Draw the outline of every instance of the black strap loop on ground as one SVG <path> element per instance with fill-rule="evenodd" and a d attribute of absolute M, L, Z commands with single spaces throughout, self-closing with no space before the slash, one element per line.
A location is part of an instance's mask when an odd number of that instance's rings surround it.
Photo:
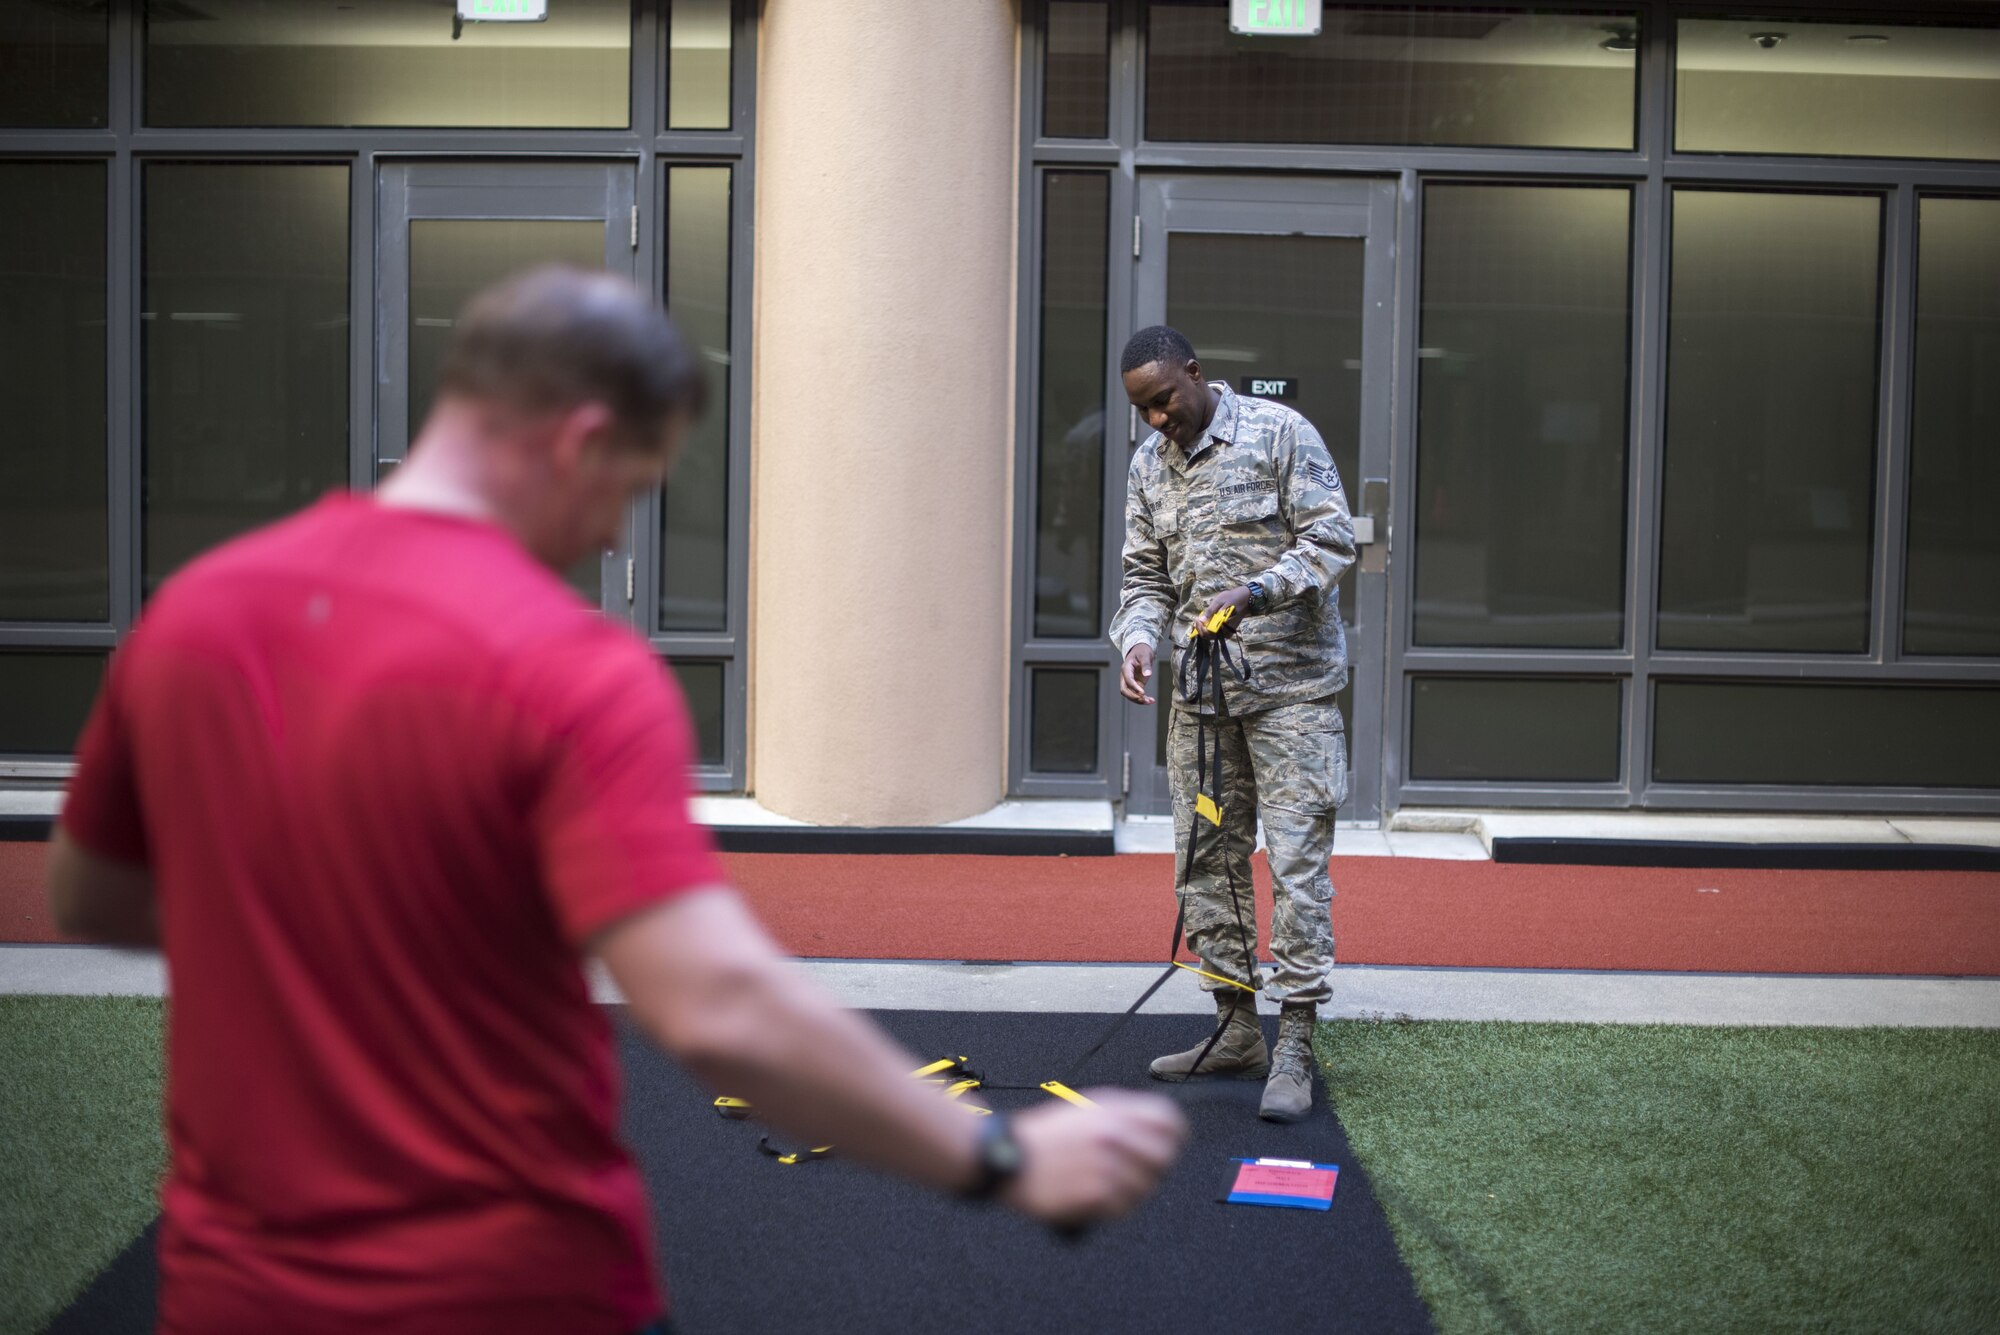
<path fill-rule="evenodd" d="M 832 1146 L 807 1146 L 792 1150 L 787 1150 L 775 1144 L 768 1134 L 760 1137 L 757 1147 L 762 1154 L 778 1159 L 782 1164 L 793 1165 L 817 1161 L 828 1157 L 832 1152 Z"/>

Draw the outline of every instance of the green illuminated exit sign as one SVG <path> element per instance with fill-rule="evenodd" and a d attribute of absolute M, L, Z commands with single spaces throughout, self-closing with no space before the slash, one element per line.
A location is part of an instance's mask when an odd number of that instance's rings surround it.
<path fill-rule="evenodd" d="M 470 22 L 538 22 L 546 20 L 548 0 L 457 0 L 457 14 L 460 19 Z"/>
<path fill-rule="evenodd" d="M 1322 0 L 1231 0 L 1230 27 L 1233 33 L 1260 36 L 1318 36 L 1322 26 Z"/>

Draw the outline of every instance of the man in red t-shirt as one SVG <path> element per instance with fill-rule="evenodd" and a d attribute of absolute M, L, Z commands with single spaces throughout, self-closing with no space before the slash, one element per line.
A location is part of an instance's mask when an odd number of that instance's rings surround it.
<path fill-rule="evenodd" d="M 162 947 L 172 983 L 159 1327 L 168 1332 L 633 1332 L 662 1316 L 642 1185 L 616 1134 L 618 1080 L 606 1018 L 590 999 L 581 959 L 601 957 L 645 1029 L 700 1077 L 748 1098 L 780 1129 L 941 1189 L 991 1195 L 1050 1223 L 1120 1215 L 1150 1191 L 1186 1134 L 1171 1103 L 1103 1090 L 1096 1110 L 1053 1103 L 1013 1117 L 970 1118 L 906 1076 L 913 1059 L 793 971 L 731 891 L 706 833 L 687 813 L 688 722 L 669 676 L 640 639 L 580 602 L 553 573 L 614 542 L 631 501 L 658 486 L 702 394 L 698 366 L 662 312 L 622 279 L 544 268 L 487 291 L 461 316 L 433 410 L 409 459 L 373 497 L 338 497 L 211 553 L 166 584 L 118 654 L 87 730 L 49 862 L 54 919 L 71 935 Z"/>

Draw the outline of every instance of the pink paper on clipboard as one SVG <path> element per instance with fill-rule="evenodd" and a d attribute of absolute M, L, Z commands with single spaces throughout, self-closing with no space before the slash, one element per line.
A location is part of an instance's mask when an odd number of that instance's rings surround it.
<path fill-rule="evenodd" d="M 1240 1161 L 1237 1175 L 1227 1199 L 1232 1203 L 1324 1210 L 1329 1210 L 1337 1184 L 1338 1166 L 1299 1161 L 1264 1158 Z"/>

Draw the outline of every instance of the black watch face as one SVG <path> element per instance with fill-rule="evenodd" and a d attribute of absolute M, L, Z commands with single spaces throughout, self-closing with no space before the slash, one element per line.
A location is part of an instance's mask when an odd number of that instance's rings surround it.
<path fill-rule="evenodd" d="M 985 1161 L 988 1172 L 998 1178 L 1010 1178 L 1018 1173 L 1022 1160 L 1020 1148 L 1006 1128 L 1002 1127 L 991 1133 L 985 1144 Z"/>

